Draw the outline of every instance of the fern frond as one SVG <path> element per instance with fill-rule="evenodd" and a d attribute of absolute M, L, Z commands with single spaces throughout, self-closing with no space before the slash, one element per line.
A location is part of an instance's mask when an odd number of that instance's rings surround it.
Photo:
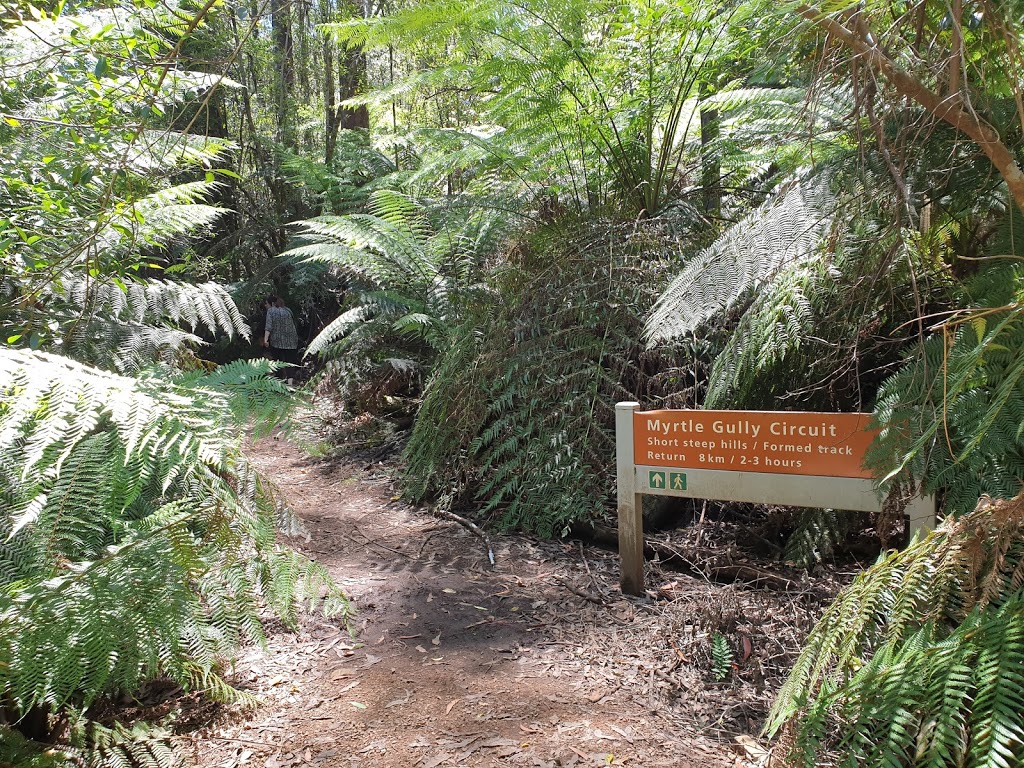
<path fill-rule="evenodd" d="M 644 335 L 650 346 L 691 332 L 716 315 L 726 311 L 750 291 L 769 281 L 782 270 L 812 259 L 831 228 L 835 199 L 829 190 L 827 178 L 818 177 L 810 180 L 792 182 L 776 197 L 751 214 L 688 263 L 661 296 L 645 326 Z"/>
<path fill-rule="evenodd" d="M 638 342 L 639 312 L 653 300 L 649 273 L 631 269 L 631 253 L 651 246 L 647 233 L 629 233 L 605 223 L 562 232 L 541 231 L 523 256 L 525 263 L 507 271 L 494 289 L 507 299 L 497 310 L 482 309 L 454 331 L 432 371 L 406 452 L 408 492 L 418 498 L 433 494 L 445 504 L 475 500 L 500 517 L 502 526 L 527 528 L 548 536 L 561 534 L 573 523 L 601 513 L 611 494 L 610 485 L 593 479 L 610 477 L 608 463 L 614 454 L 614 402 L 631 398 L 643 379 Z"/>
<path fill-rule="evenodd" d="M 236 363 L 213 372 L 169 380 L 155 374 L 133 380 L 52 355 L 3 349 L 0 358 L 0 497 L 6 502 L 0 524 L 0 665 L 6 670 L 2 680 L 3 708 L 13 718 L 35 709 L 76 711 L 80 717 L 102 696 L 134 690 L 143 681 L 166 675 L 185 687 L 200 686 L 222 699 L 235 696 L 217 672 L 223 658 L 241 643 L 263 639 L 259 608 L 265 604 L 291 623 L 300 607 L 346 617 L 349 606 L 323 569 L 276 545 L 275 522 L 285 519 L 273 494 L 240 454 L 241 427 L 254 415 L 278 419 L 287 395 L 281 383 L 267 378 L 269 364 Z"/>
<path fill-rule="evenodd" d="M 952 516 L 969 511 L 982 493 L 997 498 L 1015 497 L 1024 479 L 1019 457 L 1024 454 L 1024 438 L 1019 427 L 1024 416 L 1024 360 L 1017 352 L 1024 343 L 1024 324 L 1017 302 L 1020 280 L 1018 267 L 1001 267 L 984 272 L 966 288 L 973 307 L 943 327 L 909 355 L 902 368 L 881 386 L 875 411 L 881 430 L 869 460 L 888 471 L 882 486 L 921 484 L 928 491 L 944 490 L 944 511 Z"/>
<path fill-rule="evenodd" d="M 948 518 L 940 528 L 902 552 L 892 553 L 862 575 L 839 597 L 817 624 L 774 705 L 767 729 L 774 733 L 791 720 L 797 729 L 796 755 L 808 766 L 823 749 L 835 749 L 857 765 L 878 766 L 895 764 L 950 765 L 966 759 L 979 766 L 1013 765 L 1021 759 L 1024 729 L 1020 716 L 1024 698 L 1024 579 L 1024 495 L 1010 501 L 981 503 L 973 512 L 956 520 Z"/>

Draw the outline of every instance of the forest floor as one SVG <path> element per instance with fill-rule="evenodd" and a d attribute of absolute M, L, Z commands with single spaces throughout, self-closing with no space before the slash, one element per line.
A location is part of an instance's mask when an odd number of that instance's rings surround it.
<path fill-rule="evenodd" d="M 648 565 L 649 597 L 627 599 L 618 591 L 616 554 L 573 541 L 546 541 L 521 535 L 493 535 L 494 567 L 481 539 L 454 522 L 401 502 L 383 464 L 314 460 L 283 439 L 266 438 L 252 445 L 250 455 L 303 521 L 305 533 L 287 544 L 322 563 L 350 596 L 355 612 L 351 635 L 340 621 L 307 616 L 297 634 L 272 625 L 267 649 L 250 648 L 237 661 L 233 683 L 259 697 L 257 708 L 223 707 L 183 714 L 178 729 L 180 751 L 196 766 L 230 768 L 455 768 L 459 766 L 760 766 L 769 762 L 770 751 L 757 735 L 771 700 L 805 635 L 843 577 L 793 577 L 787 590 L 721 583 Z M 717 668 L 711 654 L 712 634 L 723 635 Z"/>

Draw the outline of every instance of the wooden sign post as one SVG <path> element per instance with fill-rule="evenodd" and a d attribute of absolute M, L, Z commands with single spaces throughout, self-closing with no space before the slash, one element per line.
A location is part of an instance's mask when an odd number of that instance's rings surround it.
<path fill-rule="evenodd" d="M 879 512 L 882 506 L 869 472 L 863 467 L 865 454 L 875 435 L 869 427 L 870 413 L 841 413 L 673 410 L 640 411 L 638 402 L 623 402 L 616 405 L 616 436 L 619 543 L 622 593 L 636 595 L 643 592 L 642 494 Z M 915 498 L 907 509 L 910 533 L 936 524 L 934 498 Z"/>

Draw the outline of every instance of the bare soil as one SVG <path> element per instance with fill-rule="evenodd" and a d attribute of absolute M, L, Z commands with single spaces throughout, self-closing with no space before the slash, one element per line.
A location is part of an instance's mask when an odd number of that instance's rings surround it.
<path fill-rule="evenodd" d="M 273 626 L 267 649 L 252 648 L 236 660 L 234 683 L 259 697 L 256 708 L 229 707 L 193 716 L 177 742 L 185 757 L 198 766 L 270 768 L 451 768 L 477 766 L 737 766 L 766 764 L 771 752 L 757 737 L 772 696 L 805 634 L 840 580 L 786 575 L 794 589 L 774 592 L 743 585 L 723 585 L 649 566 L 650 597 L 635 600 L 619 594 L 615 554 L 575 542 L 550 542 L 519 535 L 493 535 L 494 567 L 481 539 L 456 523 L 402 503 L 382 466 L 313 460 L 282 439 L 265 439 L 252 445 L 251 456 L 302 519 L 306 533 L 286 543 L 326 566 L 351 598 L 355 611 L 351 635 L 340 621 L 307 616 L 298 634 Z M 716 664 L 710 651 L 714 634 L 721 634 L 730 653 Z"/>

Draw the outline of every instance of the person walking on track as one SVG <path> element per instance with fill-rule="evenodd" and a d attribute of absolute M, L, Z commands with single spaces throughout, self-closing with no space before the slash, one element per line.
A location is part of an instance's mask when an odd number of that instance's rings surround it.
<path fill-rule="evenodd" d="M 272 359 L 287 364 L 279 373 L 289 386 L 294 385 L 295 369 L 299 365 L 298 351 L 298 336 L 292 312 L 285 305 L 280 296 L 272 295 L 265 300 L 266 316 L 263 344 L 268 349 Z"/>

